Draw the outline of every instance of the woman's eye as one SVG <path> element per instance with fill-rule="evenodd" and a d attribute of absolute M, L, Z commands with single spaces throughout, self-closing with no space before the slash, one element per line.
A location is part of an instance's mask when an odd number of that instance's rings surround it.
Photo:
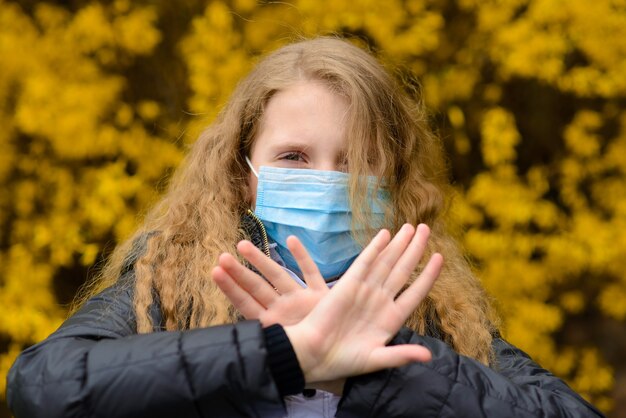
<path fill-rule="evenodd" d="M 294 152 L 290 152 L 292 153 L 287 153 L 282 156 L 281 155 L 281 159 L 291 161 L 296 161 L 301 162 L 299 161 L 304 161 L 304 157 L 303 157 L 302 153 Z"/>

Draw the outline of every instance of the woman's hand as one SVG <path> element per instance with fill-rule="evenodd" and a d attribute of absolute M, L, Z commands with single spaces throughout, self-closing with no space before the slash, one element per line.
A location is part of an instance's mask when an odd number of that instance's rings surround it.
<path fill-rule="evenodd" d="M 238 252 L 270 281 L 271 285 L 264 279 L 241 264 L 232 255 L 225 253 L 220 256 L 218 265 L 212 272 L 213 278 L 220 288 L 246 319 L 257 319 L 265 326 L 278 323 L 284 326 L 296 324 L 305 317 L 329 290 L 317 267 L 299 240 L 294 236 L 287 238 L 288 248 L 296 260 L 303 274 L 307 288 L 303 288 L 290 277 L 282 267 L 268 257 L 249 241 L 242 241 L 237 245 Z M 307 386 L 341 395 L 345 384 L 345 379 L 337 379 L 332 381 L 320 382 Z"/>
<path fill-rule="evenodd" d="M 302 321 L 284 328 L 294 348 L 307 383 L 327 381 L 366 373 L 387 368 L 399 367 L 413 361 L 428 361 L 432 356 L 427 349 L 418 345 L 385 346 L 429 291 L 440 272 L 443 260 L 440 254 L 434 254 L 418 278 L 396 298 L 397 294 L 408 281 L 423 254 L 430 230 L 426 225 L 419 225 L 417 229 L 408 224 L 403 226 L 392 241 L 388 231 L 382 229 L 363 251 L 339 281 Z"/>
<path fill-rule="evenodd" d="M 268 281 L 241 264 L 236 258 L 227 253 L 220 255 L 217 265 L 212 272 L 213 279 L 238 311 L 247 319 L 258 319 L 264 327 L 277 323 L 284 326 L 296 324 L 305 317 L 329 290 L 317 267 L 302 244 L 296 237 L 292 236 L 287 239 L 288 248 L 296 260 L 303 274 L 307 287 L 303 288 L 279 265 L 268 257 L 249 241 L 241 241 L 237 247 L 238 252 L 264 275 Z"/>
<path fill-rule="evenodd" d="M 442 265 L 442 255 L 434 254 L 419 277 L 400 296 L 396 296 L 411 276 L 423 254 L 430 230 L 426 225 L 419 225 L 417 229 L 405 224 L 392 241 L 388 231 L 382 230 L 365 249 L 330 292 L 314 263 L 296 238 L 290 237 L 288 245 L 303 272 L 308 288 L 303 289 L 277 264 L 268 258 L 249 242 L 243 240 L 238 246 L 239 252 L 264 275 L 272 280 L 270 284 L 242 265 L 230 254 L 221 254 L 218 265 L 213 271 L 213 278 L 239 311 L 248 319 L 260 319 L 264 326 L 277 322 L 284 326 L 296 353 L 309 386 L 386 368 L 398 367 L 413 361 L 428 361 L 431 356 L 426 348 L 415 345 L 385 346 L 427 294 L 439 273 Z"/>

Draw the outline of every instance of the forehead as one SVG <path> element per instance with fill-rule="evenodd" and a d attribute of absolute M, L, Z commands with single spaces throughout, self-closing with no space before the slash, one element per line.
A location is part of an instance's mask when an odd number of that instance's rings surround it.
<path fill-rule="evenodd" d="M 308 147 L 323 147 L 343 150 L 346 146 L 346 121 L 349 109 L 349 105 L 347 99 L 332 91 L 326 86 L 319 82 L 306 81 L 295 84 L 278 92 L 270 98 L 266 105 L 252 149 L 261 145 L 269 147 L 287 144 L 295 144 Z"/>

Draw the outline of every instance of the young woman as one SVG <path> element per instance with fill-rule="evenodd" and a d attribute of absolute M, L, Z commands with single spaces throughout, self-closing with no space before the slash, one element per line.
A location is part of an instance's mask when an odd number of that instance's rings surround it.
<path fill-rule="evenodd" d="M 416 417 L 420 416 L 581 417 L 602 415 L 568 387 L 499 336 L 487 297 L 444 227 L 447 185 L 440 141 L 429 132 L 422 107 L 400 89 L 374 58 L 342 39 L 321 38 L 288 45 L 268 56 L 242 81 L 217 119 L 199 138 L 160 203 L 152 210 L 136 234 L 116 250 L 93 296 L 50 337 L 22 353 L 8 375 L 8 402 L 15 416 L 190 417 Z"/>

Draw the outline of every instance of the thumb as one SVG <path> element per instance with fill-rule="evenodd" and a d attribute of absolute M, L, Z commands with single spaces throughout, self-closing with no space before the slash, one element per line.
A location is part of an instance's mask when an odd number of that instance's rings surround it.
<path fill-rule="evenodd" d="M 432 359 L 432 355 L 429 349 L 423 346 L 415 344 L 401 344 L 403 345 L 387 346 L 378 348 L 372 351 L 366 367 L 368 370 L 364 371 L 367 373 L 387 368 L 397 368 L 413 362 L 427 362 Z"/>

